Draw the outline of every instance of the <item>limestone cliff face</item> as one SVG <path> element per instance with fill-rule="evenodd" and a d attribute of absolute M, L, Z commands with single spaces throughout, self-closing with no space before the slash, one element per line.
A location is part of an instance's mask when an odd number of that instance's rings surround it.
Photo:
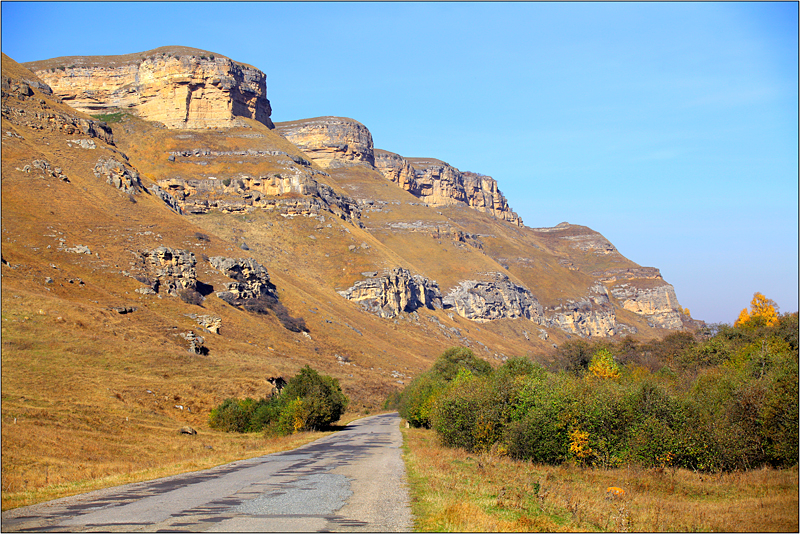
<path fill-rule="evenodd" d="M 650 288 L 639 288 L 632 284 L 624 283 L 611 287 L 611 294 L 619 301 L 625 309 L 646 317 L 649 323 L 656 327 L 672 329 L 682 329 L 683 325 L 681 308 L 672 285 L 668 284 Z"/>
<path fill-rule="evenodd" d="M 53 92 L 74 108 L 92 114 L 102 113 L 117 109 L 128 109 L 144 119 L 160 122 L 170 128 L 223 128 L 237 125 L 237 117 L 252 118 L 272 128 L 271 107 L 266 95 L 266 75 L 252 66 L 235 62 L 225 57 L 194 49 L 182 47 L 164 47 L 146 52 L 119 56 L 66 57 L 28 63 L 24 64 L 52 88 Z"/>
<path fill-rule="evenodd" d="M 349 118 L 333 117 L 328 116 L 288 122 L 277 123 L 276 128 L 286 138 L 305 152 L 313 161 L 326 168 L 333 168 L 354 165 L 374 166 L 373 140 L 370 132 L 363 124 Z"/>
<path fill-rule="evenodd" d="M 523 220 L 511 210 L 506 199 L 499 190 L 496 180 L 490 177 L 470 172 L 463 172 L 440 160 L 428 158 L 406 158 L 393 153 L 381 150 L 375 150 L 375 166 L 385 177 L 428 204 L 434 206 L 443 206 L 463 203 L 479 211 L 490 214 L 499 219 L 521 226 Z"/>

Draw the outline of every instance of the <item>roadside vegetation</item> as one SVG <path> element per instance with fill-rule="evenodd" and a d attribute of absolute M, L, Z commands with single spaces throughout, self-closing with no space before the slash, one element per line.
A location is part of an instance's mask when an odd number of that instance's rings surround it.
<path fill-rule="evenodd" d="M 775 530 L 756 516 L 782 517 L 779 530 L 797 530 L 798 396 L 798 313 L 780 315 L 759 293 L 733 326 L 717 325 L 697 334 L 675 333 L 660 340 L 643 343 L 632 340 L 593 342 L 573 339 L 559 346 L 549 369 L 524 358 L 511 358 L 495 370 L 464 348 L 453 348 L 442 354 L 429 371 L 418 376 L 395 401 L 410 427 L 405 434 L 422 530 L 626 530 Z M 621 498 L 604 501 L 607 486 L 619 486 L 626 494 Z M 460 517 L 488 515 L 476 524 L 459 522 Z M 773 507 L 788 507 L 790 518 Z M 652 503 L 669 496 L 662 507 Z M 706 514 L 691 513 L 692 506 Z"/>
<path fill-rule="evenodd" d="M 324 429 L 340 419 L 347 407 L 349 400 L 342 391 L 337 380 L 329 376 L 322 375 L 306 365 L 298 374 L 291 378 L 283 389 L 275 392 L 272 396 L 256 400 L 250 397 L 243 399 L 228 398 L 223 403 L 211 410 L 209 424 L 211 428 L 232 432 L 256 432 L 263 431 L 265 435 L 284 436 L 303 431 Z"/>

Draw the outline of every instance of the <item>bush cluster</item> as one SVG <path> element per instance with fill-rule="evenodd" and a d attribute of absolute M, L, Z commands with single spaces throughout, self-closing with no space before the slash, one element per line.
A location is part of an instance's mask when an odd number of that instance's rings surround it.
<path fill-rule="evenodd" d="M 340 419 L 350 401 L 342 391 L 337 380 L 329 376 L 321 375 L 307 365 L 299 373 L 290 379 L 280 394 L 258 400 L 250 398 L 240 399 L 229 398 L 210 412 L 210 428 L 233 432 L 256 432 L 261 431 L 276 435 L 286 435 L 305 430 L 316 430 L 325 427 Z"/>
<path fill-rule="evenodd" d="M 788 467 L 798 464 L 798 319 L 796 313 L 783 315 L 775 326 L 716 326 L 696 336 L 685 333 L 673 334 L 661 340 L 641 343 L 628 339 L 617 342 L 590 343 L 582 340 L 563 344 L 558 350 L 556 367 L 547 369 L 524 358 L 512 358 L 494 371 L 465 348 L 451 349 L 438 359 L 431 370 L 417 377 L 403 392 L 399 403 L 401 415 L 412 425 L 433 428 L 444 444 L 477 452 L 495 449 L 520 459 L 549 464 L 571 463 L 608 467 L 634 464 L 646 467 L 681 467 L 705 471 L 744 469 L 763 466 Z"/>

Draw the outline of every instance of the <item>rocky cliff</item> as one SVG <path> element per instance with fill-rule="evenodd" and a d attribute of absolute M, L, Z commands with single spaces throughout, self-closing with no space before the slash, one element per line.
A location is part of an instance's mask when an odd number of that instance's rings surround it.
<path fill-rule="evenodd" d="M 352 165 L 365 165 L 369 167 L 374 167 L 373 141 L 370 131 L 362 124 L 352 119 L 328 116 L 294 121 L 277 123 L 276 127 L 278 131 L 294 144 L 302 149 L 313 161 L 326 168 L 334 168 Z"/>
<path fill-rule="evenodd" d="M 118 56 L 64 57 L 24 64 L 50 87 L 57 96 L 74 108 L 90 114 L 101 114 L 122 109 L 132 111 L 143 119 L 160 122 L 169 128 L 195 129 L 200 128 L 223 128 L 237 124 L 237 117 L 251 118 L 272 128 L 271 107 L 266 95 L 266 75 L 254 67 L 233 61 L 226 57 L 196 49 L 183 47 L 163 47 L 147 52 Z"/>
<path fill-rule="evenodd" d="M 521 226 L 523 220 L 511 210 L 506 199 L 499 190 L 496 180 L 490 177 L 470 172 L 462 172 L 442 161 L 430 158 L 405 158 L 397 154 L 382 150 L 375 150 L 375 166 L 385 177 L 428 204 L 434 206 L 442 206 L 463 203 L 481 212 L 488 213 L 497 218 Z"/>

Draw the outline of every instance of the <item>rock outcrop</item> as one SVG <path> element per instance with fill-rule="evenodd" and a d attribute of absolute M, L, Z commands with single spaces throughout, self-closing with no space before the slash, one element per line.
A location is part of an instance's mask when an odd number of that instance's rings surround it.
<path fill-rule="evenodd" d="M 153 289 L 158 293 L 165 292 L 170 295 L 177 296 L 180 290 L 188 289 L 195 290 L 197 286 L 196 271 L 196 259 L 193 252 L 161 246 L 150 251 L 146 251 L 141 254 L 141 258 L 146 277 Z"/>
<path fill-rule="evenodd" d="M 251 258 L 245 259 L 236 259 L 219 256 L 209 258 L 210 265 L 234 281 L 227 284 L 227 291 L 217 293 L 217 296 L 228 302 L 256 299 L 261 299 L 267 297 L 277 298 L 275 287 L 270 281 L 267 269 Z"/>
<path fill-rule="evenodd" d="M 442 307 L 442 297 L 438 284 L 420 275 L 412 275 L 408 270 L 401 268 L 395 268 L 381 276 L 357 282 L 353 287 L 338 293 L 345 298 L 357 302 L 366 310 L 386 318 L 392 318 L 403 312 L 409 313 L 421 308 L 436 309 Z"/>
<path fill-rule="evenodd" d="M 138 172 L 134 169 L 126 162 L 120 161 L 112 157 L 101 157 L 97 162 L 93 170 L 95 176 L 101 179 L 105 179 L 107 183 L 128 194 L 136 194 L 142 190 L 142 184 L 140 180 Z"/>
<path fill-rule="evenodd" d="M 463 203 L 472 208 L 519 226 L 523 225 L 521 218 L 510 209 L 507 201 L 498 188 L 497 181 L 490 177 L 470 172 L 462 172 L 440 160 L 428 158 L 405 158 L 396 154 L 382 150 L 375 150 L 375 166 L 387 178 L 429 205 L 436 206 L 443 206 Z"/>
<path fill-rule="evenodd" d="M 263 176 L 240 175 L 231 179 L 189 179 L 175 178 L 165 179 L 158 182 L 159 189 L 173 200 L 167 203 L 177 211 L 194 214 L 205 213 L 211 210 L 218 210 L 225 213 L 246 212 L 255 208 L 280 211 L 288 216 L 304 215 L 311 216 L 318 216 L 323 212 L 327 212 L 360 227 L 361 209 L 356 201 L 348 197 L 337 193 L 329 186 L 317 181 L 312 177 L 315 171 L 299 174 L 274 174 Z"/>
<path fill-rule="evenodd" d="M 270 104 L 266 95 L 266 75 L 254 67 L 233 61 L 226 57 L 196 49 L 181 47 L 163 47 L 145 52 L 119 56 L 63 57 L 24 64 L 54 91 L 63 101 L 76 109 L 91 114 L 105 113 L 121 109 L 131 111 L 143 119 L 160 122 L 170 128 L 227 128 L 238 124 L 238 116 L 253 119 L 272 128 Z"/>
<path fill-rule="evenodd" d="M 99 139 L 110 145 L 114 145 L 113 134 L 109 126 L 101 121 L 77 116 L 73 113 L 64 111 L 66 107 L 55 101 L 50 87 L 4 54 L 2 58 L 4 67 L 9 64 L 9 71 L 15 71 L 22 75 L 27 74 L 28 78 L 23 79 L 2 76 L 2 117 L 14 124 L 41 131 L 59 132 L 71 136 L 76 135 Z"/>
<path fill-rule="evenodd" d="M 515 284 L 505 275 L 501 273 L 486 273 L 490 280 L 468 280 L 462 281 L 443 298 L 443 304 L 445 308 L 451 308 L 464 318 L 479 322 L 483 322 L 503 318 L 515 318 L 522 317 L 538 323 L 543 320 L 543 308 L 529 290 Z"/>
<path fill-rule="evenodd" d="M 362 124 L 352 119 L 328 116 L 294 121 L 277 123 L 275 128 L 291 142 L 303 150 L 313 161 L 326 168 L 333 168 L 356 165 L 363 165 L 373 168 L 375 163 L 372 135 L 369 130 Z"/>
<path fill-rule="evenodd" d="M 672 285 L 666 283 L 660 286 L 647 288 L 639 288 L 629 283 L 623 283 L 611 287 L 611 294 L 619 301 L 625 309 L 646 317 L 651 326 L 670 329 L 683 329 L 683 314 Z"/>

